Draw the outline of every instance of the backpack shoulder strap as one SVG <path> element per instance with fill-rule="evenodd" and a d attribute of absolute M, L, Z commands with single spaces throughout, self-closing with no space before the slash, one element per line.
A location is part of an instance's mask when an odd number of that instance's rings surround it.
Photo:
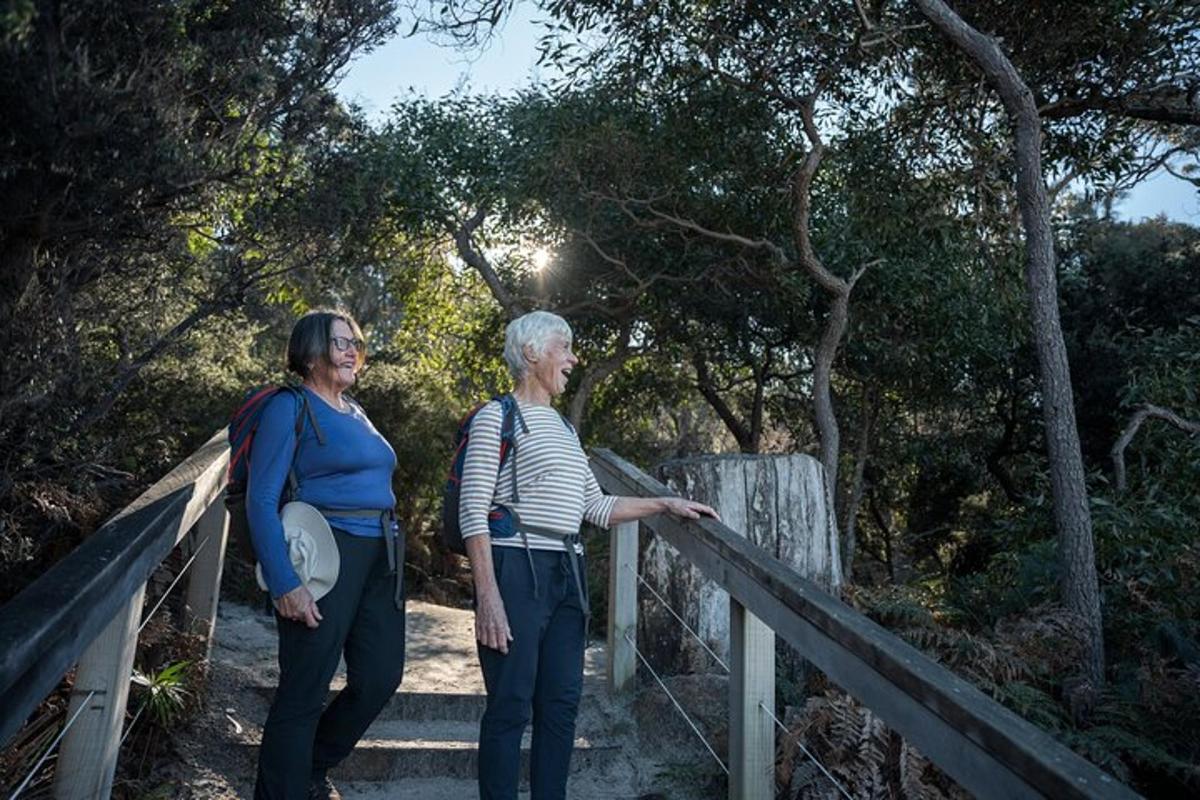
<path fill-rule="evenodd" d="M 501 456 L 499 469 L 503 469 L 506 456 L 511 455 L 512 461 L 512 503 L 520 503 L 517 481 L 517 463 L 516 425 L 518 421 L 523 432 L 528 434 L 528 428 L 519 409 L 519 403 L 513 394 L 509 393 L 496 398 L 500 404 L 502 416 L 501 425 Z"/>
<path fill-rule="evenodd" d="M 324 446 L 326 442 L 324 435 L 308 397 L 307 392 L 300 386 L 288 384 L 282 389 L 290 392 L 299 402 L 295 424 L 295 432 L 298 447 L 300 437 L 304 430 L 306 417 L 312 428 L 319 445 Z"/>
<path fill-rule="evenodd" d="M 513 394 L 509 393 L 493 398 L 500 404 L 502 417 L 501 424 L 501 434 L 502 440 L 509 440 L 515 447 L 515 433 L 516 425 L 519 424 L 522 432 L 528 434 L 529 430 L 520 410 L 518 401 Z"/>
<path fill-rule="evenodd" d="M 281 391 L 288 391 L 299 401 L 300 405 L 296 415 L 295 428 L 296 443 L 289 466 L 287 478 L 287 489 L 289 499 L 294 499 L 298 492 L 298 479 L 295 469 L 295 462 L 299 452 L 301 436 L 304 430 L 306 417 L 312 427 L 319 446 L 325 446 L 325 437 L 317 421 L 315 413 L 308 399 L 307 394 L 302 387 L 289 384 L 281 387 Z"/>

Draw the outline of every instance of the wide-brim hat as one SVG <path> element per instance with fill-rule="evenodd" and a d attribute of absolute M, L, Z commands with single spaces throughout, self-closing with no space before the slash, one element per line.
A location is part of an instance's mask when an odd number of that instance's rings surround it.
<path fill-rule="evenodd" d="M 337 581 L 340 565 L 339 550 L 328 522 L 316 508 L 304 502 L 288 502 L 281 511 L 280 515 L 290 559 L 297 575 L 315 599 L 319 599 L 329 592 Z M 256 566 L 256 576 L 259 586 L 266 591 L 267 587 L 263 577 L 261 565 Z"/>

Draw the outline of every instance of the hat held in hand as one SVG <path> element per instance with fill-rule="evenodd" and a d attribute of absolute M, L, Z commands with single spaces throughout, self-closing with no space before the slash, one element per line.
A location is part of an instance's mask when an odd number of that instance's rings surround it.
<path fill-rule="evenodd" d="M 328 593 L 336 583 L 339 571 L 339 551 L 331 529 L 326 519 L 315 507 L 303 502 L 289 502 L 283 507 L 280 514 L 291 562 L 299 578 L 316 600 Z M 261 565 L 256 565 L 256 577 L 259 585 L 264 591 L 268 588 L 263 577 Z"/>

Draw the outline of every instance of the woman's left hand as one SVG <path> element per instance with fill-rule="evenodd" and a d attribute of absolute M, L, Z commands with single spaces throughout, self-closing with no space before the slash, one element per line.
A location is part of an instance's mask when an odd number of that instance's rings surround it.
<path fill-rule="evenodd" d="M 664 497 L 660 498 L 664 505 L 664 511 L 680 518 L 687 519 L 697 519 L 701 516 L 708 516 L 720 522 L 719 514 L 711 507 L 699 502 L 677 497 Z"/>

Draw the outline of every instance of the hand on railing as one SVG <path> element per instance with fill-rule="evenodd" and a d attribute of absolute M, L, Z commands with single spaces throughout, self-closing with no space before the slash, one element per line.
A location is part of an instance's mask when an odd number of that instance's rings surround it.
<path fill-rule="evenodd" d="M 322 617 L 313 596 L 305 586 L 302 585 L 273 600 L 274 605 L 280 615 L 287 619 L 303 623 L 311 629 L 317 628 Z"/>
<path fill-rule="evenodd" d="M 720 522 L 720 517 L 714 509 L 702 503 L 674 496 L 646 497 L 618 496 L 610 515 L 609 524 L 614 524 L 642 519 L 660 513 L 667 513 L 683 519 L 697 519 L 701 516 L 708 516 Z"/>
<path fill-rule="evenodd" d="M 677 497 L 664 497 L 660 498 L 664 505 L 664 511 L 680 518 L 687 519 L 697 519 L 701 516 L 708 516 L 719 522 L 720 518 L 717 512 L 709 506 L 699 502 Z"/>

